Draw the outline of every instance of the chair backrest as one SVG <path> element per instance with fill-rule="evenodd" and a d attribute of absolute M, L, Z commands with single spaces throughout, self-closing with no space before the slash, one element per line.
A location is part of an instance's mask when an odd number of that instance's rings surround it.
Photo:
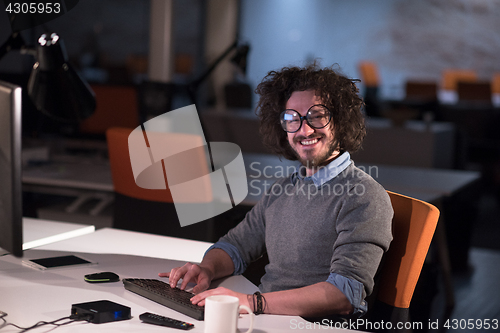
<path fill-rule="evenodd" d="M 447 69 L 442 72 L 442 79 L 441 88 L 445 90 L 451 90 L 456 91 L 458 82 L 473 82 L 477 81 L 477 73 L 473 70 L 451 69 Z"/>
<path fill-rule="evenodd" d="M 378 87 L 380 84 L 380 82 L 378 70 L 376 63 L 368 61 L 361 61 L 359 64 L 359 69 L 361 76 L 362 83 L 367 87 Z"/>
<path fill-rule="evenodd" d="M 115 194 L 113 223 L 113 227 L 121 229 L 165 235 L 170 236 L 205 241 L 214 242 L 228 230 L 214 230 L 213 221 L 208 220 L 191 225 L 181 227 L 168 183 L 165 178 L 166 189 L 145 189 L 138 186 L 135 181 L 129 151 L 129 136 L 133 129 L 123 128 L 110 128 L 106 132 L 110 165 Z M 174 145 L 180 145 L 187 136 L 180 134 L 178 138 L 173 138 L 168 142 Z M 194 200 L 198 202 L 196 196 L 203 192 L 201 188 L 196 194 L 189 197 L 184 201 L 181 197 L 181 202 L 190 202 Z M 148 133 L 148 138 L 152 138 L 153 133 Z M 221 228 L 226 226 L 221 222 Z"/>
<path fill-rule="evenodd" d="M 437 101 L 437 94 L 438 90 L 436 82 L 414 81 L 410 80 L 405 83 L 405 87 L 406 97 L 408 99 L 424 101 Z"/>
<path fill-rule="evenodd" d="M 172 196 L 169 189 L 160 189 L 154 190 L 141 188 L 136 184 L 133 173 L 129 155 L 128 138 L 133 129 L 125 128 L 109 128 L 106 132 L 110 165 L 114 189 L 117 193 L 138 199 L 160 202 L 173 202 Z"/>
<path fill-rule="evenodd" d="M 180 133 L 171 133 L 135 131 L 133 137 L 128 137 L 133 130 L 121 128 L 111 128 L 107 132 L 108 151 L 112 176 L 115 192 L 139 199 L 163 202 L 173 202 L 173 196 L 169 187 L 183 183 L 182 188 L 176 187 L 175 198 L 177 203 L 194 203 L 211 202 L 212 194 L 210 180 L 204 176 L 209 173 L 207 156 L 202 136 Z M 166 154 L 161 161 L 152 163 L 151 156 L 160 156 Z M 143 185 L 145 189 L 136 184 Z M 166 149 L 169 145 L 172 149 Z M 187 148 L 183 152 L 182 147 Z"/>
<path fill-rule="evenodd" d="M 490 81 L 472 82 L 466 82 L 460 81 L 457 85 L 457 92 L 459 101 L 477 101 L 486 102 L 490 103 L 492 96 L 492 89 Z"/>
<path fill-rule="evenodd" d="M 393 223 L 393 240 L 388 251 L 385 256 L 379 279 L 377 299 L 390 306 L 398 308 L 408 308 L 431 242 L 439 217 L 439 210 L 431 204 L 406 196 L 388 191 L 394 212 Z"/>
<path fill-rule="evenodd" d="M 500 73 L 497 73 L 493 75 L 492 80 L 492 84 L 491 82 L 492 88 L 492 93 L 496 94 L 500 94 Z"/>
<path fill-rule="evenodd" d="M 139 125 L 139 115 L 138 108 L 137 91 L 136 87 L 132 86 L 96 85 L 92 85 L 91 87 L 95 94 L 96 98 L 96 109 L 93 115 L 81 122 L 80 129 L 81 133 L 98 134 L 104 135 L 107 129 L 114 127 L 126 127 L 134 128 Z"/>

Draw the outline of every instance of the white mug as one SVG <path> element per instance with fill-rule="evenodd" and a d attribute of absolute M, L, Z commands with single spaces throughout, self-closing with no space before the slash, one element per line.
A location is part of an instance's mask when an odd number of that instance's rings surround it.
<path fill-rule="evenodd" d="M 224 295 L 214 295 L 206 298 L 205 303 L 204 317 L 205 333 L 233 333 L 237 332 L 239 313 L 241 308 L 247 311 L 250 315 L 250 328 L 244 333 L 250 333 L 253 329 L 254 314 L 250 308 L 244 305 L 239 306 L 239 300 L 237 297 Z"/>

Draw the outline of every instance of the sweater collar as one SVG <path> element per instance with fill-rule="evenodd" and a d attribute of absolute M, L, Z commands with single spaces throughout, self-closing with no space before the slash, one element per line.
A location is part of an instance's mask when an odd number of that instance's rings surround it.
<path fill-rule="evenodd" d="M 294 185 L 298 179 L 307 181 L 312 180 L 316 187 L 319 187 L 337 176 L 347 168 L 351 164 L 350 156 L 349 152 L 344 152 L 339 156 L 327 165 L 319 169 L 316 173 L 311 176 L 305 177 L 305 166 L 299 166 L 297 171 L 291 175 L 291 180 Z"/>

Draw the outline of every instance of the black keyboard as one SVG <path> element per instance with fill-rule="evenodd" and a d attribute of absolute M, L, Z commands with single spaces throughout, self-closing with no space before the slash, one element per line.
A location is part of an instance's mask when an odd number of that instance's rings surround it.
<path fill-rule="evenodd" d="M 125 288 L 126 289 L 165 306 L 198 320 L 204 320 L 204 306 L 193 305 L 190 300 L 195 295 L 189 292 L 176 288 L 172 288 L 169 284 L 162 281 L 151 279 L 140 279 L 128 278 L 122 280 Z"/>

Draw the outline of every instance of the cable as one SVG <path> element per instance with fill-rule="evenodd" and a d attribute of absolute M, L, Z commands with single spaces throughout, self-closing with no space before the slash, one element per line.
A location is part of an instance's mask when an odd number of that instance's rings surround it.
<path fill-rule="evenodd" d="M 48 325 L 52 325 L 56 326 L 55 328 L 75 322 L 80 321 L 88 321 L 92 319 L 92 316 L 88 315 L 72 315 L 70 316 L 64 317 L 50 322 L 42 321 L 40 321 L 33 325 L 29 327 L 22 327 L 12 323 L 8 323 L 3 317 L 1 318 L 4 322 L 4 325 L 0 327 L 0 329 L 1 329 L 7 326 L 13 326 L 21 330 L 21 333 L 26 332 L 29 330 L 40 327 L 41 326 Z M 58 322 L 63 320 L 67 320 L 66 322 L 58 323 Z"/>

